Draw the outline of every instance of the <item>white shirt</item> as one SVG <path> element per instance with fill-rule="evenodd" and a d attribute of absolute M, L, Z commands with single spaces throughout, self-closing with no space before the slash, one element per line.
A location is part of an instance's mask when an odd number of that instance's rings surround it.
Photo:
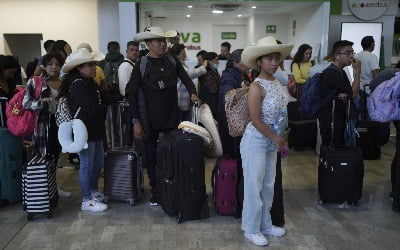
<path fill-rule="evenodd" d="M 360 86 L 360 90 L 364 90 L 364 86 L 365 84 L 369 84 L 373 77 L 372 72 L 374 70 L 379 69 L 379 66 L 377 56 L 368 51 L 363 51 L 356 54 L 355 57 L 356 58 L 361 61 L 361 65 Z M 369 93 L 369 89 L 366 89 L 367 93 Z"/>
<path fill-rule="evenodd" d="M 126 86 L 130 79 L 133 68 L 132 64 L 135 65 L 135 63 L 130 60 L 131 59 L 125 58 L 123 62 L 120 65 L 118 69 L 119 86 L 120 94 L 123 96 L 125 96 L 125 90 Z M 128 61 L 130 62 L 125 62 Z"/>

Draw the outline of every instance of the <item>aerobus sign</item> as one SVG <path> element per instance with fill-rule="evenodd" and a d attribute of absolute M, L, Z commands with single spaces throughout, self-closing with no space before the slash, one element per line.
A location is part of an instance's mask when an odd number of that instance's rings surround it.
<path fill-rule="evenodd" d="M 378 18 L 382 16 L 386 12 L 390 5 L 389 0 L 348 0 L 350 10 L 351 10 L 354 15 L 358 18 L 362 20 L 373 20 Z"/>

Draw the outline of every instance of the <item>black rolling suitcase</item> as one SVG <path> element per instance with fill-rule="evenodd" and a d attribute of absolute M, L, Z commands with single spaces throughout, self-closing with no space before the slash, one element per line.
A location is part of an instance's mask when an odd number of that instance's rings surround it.
<path fill-rule="evenodd" d="M 341 203 L 346 201 L 351 204 L 357 205 L 362 195 L 362 191 L 364 171 L 364 164 L 361 149 L 357 146 L 334 145 L 321 145 L 318 172 L 318 190 L 320 198 L 320 204 L 323 204 L 327 202 L 336 202 Z M 332 111 L 332 121 L 334 121 L 333 113 L 334 115 L 335 104 L 333 104 Z M 332 135 L 333 131 L 334 124 L 332 124 Z"/>
<path fill-rule="evenodd" d="M 187 220 L 195 220 L 209 217 L 209 210 L 206 193 L 205 178 L 205 168 L 203 148 L 203 139 L 195 134 L 184 133 L 180 130 L 174 130 L 169 133 L 165 134 L 160 140 L 157 146 L 157 155 L 156 174 L 158 194 L 158 199 L 163 210 L 170 216 L 177 216 L 178 223 Z"/>
<path fill-rule="evenodd" d="M 124 137 L 122 130 L 123 125 L 122 122 L 121 115 L 124 108 L 123 104 L 118 104 L 116 120 L 112 118 L 112 111 L 110 108 L 108 111 L 111 118 L 117 124 L 118 128 L 114 129 L 114 123 L 111 123 L 111 142 L 112 148 L 107 153 L 104 164 L 104 194 L 109 197 L 110 200 L 127 202 L 132 205 L 141 198 L 143 190 L 143 178 L 142 157 L 132 147 L 124 147 L 122 142 Z M 113 131 L 118 130 L 120 134 L 118 138 L 120 141 L 120 148 L 115 148 L 115 139 Z"/>
<path fill-rule="evenodd" d="M 294 150 L 314 149 L 316 144 L 317 136 L 317 121 L 314 117 L 305 115 L 301 112 L 300 105 L 300 100 L 295 102 L 290 102 L 288 105 L 288 120 L 289 118 L 288 124 L 289 128 L 288 141 L 288 147 L 296 149 Z"/>
<path fill-rule="evenodd" d="M 371 160 L 375 160 L 380 158 L 381 154 L 381 150 L 379 144 L 379 140 L 378 135 L 379 137 L 381 127 L 378 122 L 371 121 L 369 119 L 366 102 L 367 96 L 365 89 L 370 85 L 365 85 L 363 93 L 360 90 L 360 118 L 356 125 L 356 129 L 359 135 L 357 139 L 357 145 L 361 148 L 364 159 Z"/>

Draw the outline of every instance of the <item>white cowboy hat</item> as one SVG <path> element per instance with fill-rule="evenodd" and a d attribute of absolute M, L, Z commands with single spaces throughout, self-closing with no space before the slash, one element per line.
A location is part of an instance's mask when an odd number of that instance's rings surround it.
<path fill-rule="evenodd" d="M 196 124 L 189 121 L 182 121 L 178 126 L 179 129 L 181 129 L 186 132 L 190 133 L 195 134 L 203 138 L 204 144 L 204 146 L 208 147 L 212 142 L 212 138 L 210 134 L 205 128 L 201 126 Z"/>
<path fill-rule="evenodd" d="M 198 114 L 198 120 L 207 130 L 210 134 L 212 138 L 213 142 L 207 147 L 205 147 L 205 154 L 210 157 L 212 158 L 216 158 L 220 156 L 222 156 L 223 152 L 222 144 L 220 138 L 216 122 L 208 105 L 204 103 L 199 107 Z"/>
<path fill-rule="evenodd" d="M 96 61 L 100 61 L 104 59 L 105 57 L 105 55 L 100 51 L 93 51 L 91 46 L 87 43 L 80 43 L 77 48 L 78 49 L 82 48 L 86 48 L 92 55 L 94 60 Z"/>
<path fill-rule="evenodd" d="M 64 73 L 68 73 L 71 70 L 80 65 L 89 62 L 98 61 L 104 59 L 104 55 L 102 55 L 97 52 L 92 52 L 90 53 L 88 49 L 84 48 L 79 48 L 70 54 L 66 61 L 66 63 L 63 69 Z"/>
<path fill-rule="evenodd" d="M 141 42 L 148 39 L 165 38 L 170 37 L 174 37 L 177 35 L 177 31 L 175 30 L 170 30 L 166 32 L 164 32 L 162 28 L 157 26 L 155 27 L 146 27 L 144 31 L 136 34 L 133 39 L 134 41 Z"/>
<path fill-rule="evenodd" d="M 281 61 L 289 54 L 293 47 L 293 45 L 285 44 L 278 44 L 276 38 L 272 36 L 268 36 L 261 39 L 257 41 L 256 45 L 246 47 L 243 52 L 241 57 L 243 64 L 250 68 L 257 69 L 256 59 L 264 55 L 267 55 L 273 53 L 277 53 L 277 52 L 281 54 Z"/>

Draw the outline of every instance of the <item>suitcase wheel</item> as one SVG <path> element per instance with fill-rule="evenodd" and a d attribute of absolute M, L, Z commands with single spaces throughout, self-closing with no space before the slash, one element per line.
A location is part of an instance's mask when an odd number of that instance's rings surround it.
<path fill-rule="evenodd" d="M 323 205 L 327 202 L 321 199 L 319 201 L 318 199 L 318 204 L 322 206 Z"/>
<path fill-rule="evenodd" d="M 27 219 L 29 221 L 31 221 L 32 220 L 34 215 L 29 213 L 28 212 Z"/>
<path fill-rule="evenodd" d="M 134 203 L 134 199 L 128 199 L 128 201 L 131 207 L 132 206 L 133 206 L 135 202 Z"/>

